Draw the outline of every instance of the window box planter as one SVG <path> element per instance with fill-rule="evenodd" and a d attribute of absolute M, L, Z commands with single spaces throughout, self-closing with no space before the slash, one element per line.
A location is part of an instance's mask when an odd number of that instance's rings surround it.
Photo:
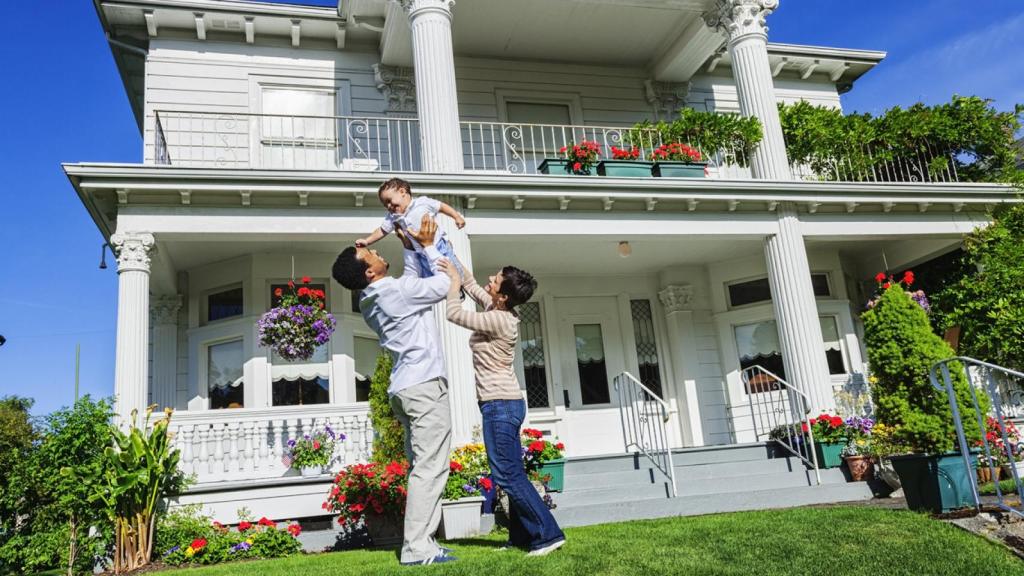
<path fill-rule="evenodd" d="M 956 509 L 974 505 L 970 477 L 976 466 L 976 457 L 971 455 L 971 469 L 966 469 L 963 457 L 960 453 L 948 453 L 940 455 L 915 454 L 891 457 L 890 459 L 902 485 L 908 506 L 911 510 L 944 513 Z"/>
<path fill-rule="evenodd" d="M 570 161 L 563 159 L 557 159 L 549 158 L 542 161 L 538 168 L 539 172 L 543 174 L 550 175 L 568 176 L 577 175 L 591 175 L 590 169 L 585 170 L 582 174 L 574 174 L 572 170 Z"/>
<path fill-rule="evenodd" d="M 541 479 L 550 474 L 550 478 L 546 484 L 547 491 L 560 492 L 564 490 L 564 471 L 565 459 L 557 459 L 545 462 L 540 466 L 539 471 Z"/>
<path fill-rule="evenodd" d="M 666 162 L 656 162 L 653 164 L 652 171 L 653 176 L 658 177 L 687 178 L 704 178 L 705 174 L 706 162 L 692 162 L 668 161 Z"/>
<path fill-rule="evenodd" d="M 831 468 L 838 468 L 842 463 L 842 452 L 845 446 L 845 443 L 825 443 L 815 442 L 814 447 L 819 467 L 824 469 Z"/>
<path fill-rule="evenodd" d="M 314 478 L 323 475 L 324 471 L 323 467 L 317 466 L 313 466 L 309 467 L 302 467 L 300 470 L 302 478 Z"/>
<path fill-rule="evenodd" d="M 604 160 L 598 163 L 597 168 L 598 175 L 602 176 L 617 177 L 651 177 L 653 162 L 638 160 Z"/>
<path fill-rule="evenodd" d="M 442 520 L 440 528 L 440 537 L 446 540 L 465 538 L 479 535 L 481 531 L 481 506 L 484 501 L 484 497 L 469 497 L 456 500 L 442 500 Z"/>

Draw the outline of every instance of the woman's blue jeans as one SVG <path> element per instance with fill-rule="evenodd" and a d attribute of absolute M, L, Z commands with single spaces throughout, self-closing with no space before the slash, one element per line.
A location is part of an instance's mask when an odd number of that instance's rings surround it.
<path fill-rule="evenodd" d="M 480 403 L 483 436 L 493 481 L 505 491 L 509 498 L 510 544 L 532 550 L 543 547 L 565 538 L 547 506 L 527 477 L 522 458 L 522 446 L 520 438 L 520 430 L 526 414 L 525 400 L 491 400 Z"/>

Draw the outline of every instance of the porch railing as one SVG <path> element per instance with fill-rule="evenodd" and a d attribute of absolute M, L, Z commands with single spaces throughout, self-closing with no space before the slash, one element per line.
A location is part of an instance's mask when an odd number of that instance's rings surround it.
<path fill-rule="evenodd" d="M 756 365 L 741 370 L 741 378 L 746 390 L 754 428 L 755 439 L 759 440 L 763 438 L 774 441 L 784 449 L 801 460 L 814 471 L 816 483 L 821 484 L 819 465 L 814 445 L 813 431 L 808 427 L 805 434 L 802 428 L 807 422 L 810 406 L 808 396 L 788 383 L 782 378 L 760 366 Z"/>
<path fill-rule="evenodd" d="M 419 122 L 416 118 L 294 115 L 163 110 L 155 112 L 153 163 L 188 167 L 247 168 L 397 172 L 422 172 Z M 462 121 L 460 125 L 464 166 L 467 171 L 492 174 L 537 174 L 544 159 L 559 159 L 562 148 L 587 139 L 601 145 L 601 158 L 611 158 L 613 146 L 624 148 L 636 147 L 642 160 L 664 142 L 658 130 L 631 127 Z M 852 148 L 815 155 L 792 166 L 793 177 L 803 181 L 954 182 L 959 180 L 953 158 L 924 144 L 917 153 L 878 148 Z M 751 179 L 748 152 L 741 148 L 709 148 L 696 141 L 690 143 L 707 163 L 706 177 L 716 179 Z"/>
<path fill-rule="evenodd" d="M 194 474 L 198 484 L 226 481 L 280 478 L 290 473 L 288 442 L 329 426 L 337 433 L 345 434 L 345 439 L 337 443 L 334 456 L 328 467 L 333 472 L 348 464 L 368 460 L 372 445 L 373 431 L 365 405 L 317 405 L 271 408 L 258 410 L 234 409 L 179 412 L 173 416 L 170 427 L 173 445 L 181 451 L 180 467 L 187 474 Z"/>
<path fill-rule="evenodd" d="M 1024 502 L 1019 498 L 1024 492 L 1024 484 L 1016 462 L 1021 446 L 1008 438 L 1007 425 L 1013 416 L 1019 414 L 1024 398 L 1024 373 L 968 357 L 956 357 L 941 361 L 933 365 L 929 373 L 931 383 L 936 389 L 946 393 L 951 409 L 961 453 L 970 482 L 975 507 L 980 510 L 981 505 L 972 453 L 978 447 L 968 443 L 964 430 L 963 419 L 968 418 L 976 421 L 981 431 L 981 453 L 977 455 L 983 458 L 990 469 L 993 478 L 997 478 L 996 461 L 1002 459 L 1011 463 L 1010 470 L 1018 498 L 1013 500 L 1007 499 L 998 481 L 994 483 L 998 507 L 1019 517 L 1024 517 Z M 970 384 L 971 406 L 960 406 L 953 384 L 953 375 L 957 369 L 962 371 Z M 985 432 L 988 417 L 994 418 L 998 429 L 998 441 L 989 439 Z M 977 390 L 984 391 L 991 405 L 988 411 L 982 409 Z"/>
<path fill-rule="evenodd" d="M 618 393 L 619 409 L 625 442 L 625 451 L 635 449 L 646 457 L 657 470 L 664 474 L 671 484 L 671 496 L 676 497 L 677 491 L 674 464 L 668 434 L 667 426 L 670 416 L 670 409 L 668 404 L 656 394 L 628 372 L 623 372 L 614 378 L 614 387 Z"/>

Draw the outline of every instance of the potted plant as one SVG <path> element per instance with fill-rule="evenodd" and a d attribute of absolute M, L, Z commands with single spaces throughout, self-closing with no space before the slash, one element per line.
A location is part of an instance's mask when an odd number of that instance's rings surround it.
<path fill-rule="evenodd" d="M 606 159 L 598 163 L 597 169 L 599 175 L 617 177 L 651 177 L 652 162 L 640 160 L 640 149 L 635 146 L 628 148 L 619 148 L 611 145 L 612 160 Z"/>
<path fill-rule="evenodd" d="M 292 439 L 287 442 L 290 451 L 291 467 L 300 470 L 302 477 L 313 477 L 320 476 L 329 463 L 334 453 L 335 443 L 345 439 L 345 434 L 336 434 L 328 425 L 323 430 L 311 434 L 306 434 L 299 440 Z"/>
<path fill-rule="evenodd" d="M 874 458 L 872 444 L 872 431 L 874 424 L 873 419 L 857 416 L 847 418 L 844 424 L 846 429 L 847 443 L 843 451 L 844 460 L 850 473 L 851 481 L 862 481 L 874 479 Z"/>
<path fill-rule="evenodd" d="M 967 466 L 965 459 L 956 449 L 956 436 L 948 397 L 945 391 L 934 388 L 929 381 L 929 371 L 936 362 L 953 357 L 955 352 L 933 331 L 924 305 L 906 290 L 914 281 L 913 274 L 908 272 L 898 281 L 883 273 L 876 276 L 879 291 L 863 315 L 868 356 L 875 382 L 873 387 L 877 420 L 893 428 L 893 441 L 912 453 L 890 457 L 911 509 L 943 512 L 973 504 L 971 485 L 974 465 Z M 954 363 L 949 367 L 957 402 L 965 408 L 973 406 L 972 395 L 962 368 Z M 968 441 L 977 442 L 982 432 L 974 418 L 964 417 L 962 422 Z M 978 395 L 980 411 L 987 413 L 989 405 L 987 397 Z"/>
<path fill-rule="evenodd" d="M 375 546 L 389 546 L 402 542 L 403 520 L 407 493 L 408 467 L 406 462 L 393 461 L 386 464 L 378 463 L 354 464 L 348 466 L 336 475 L 323 509 L 339 514 L 338 523 L 344 528 L 353 529 L 360 525 L 364 525 Z"/>
<path fill-rule="evenodd" d="M 984 444 L 980 439 L 975 444 L 978 454 L 978 478 L 981 483 L 997 482 L 1003 477 L 1012 477 L 1013 473 L 1010 469 L 1020 458 L 1021 450 L 1019 434 L 1014 424 L 1010 421 L 1006 421 L 1002 426 L 996 418 L 987 415 L 985 430 L 985 441 L 988 445 L 990 456 L 985 455 Z M 1006 438 L 1004 443 L 1004 433 Z"/>
<path fill-rule="evenodd" d="M 652 169 L 653 177 L 703 178 L 706 174 L 707 163 L 702 161 L 702 155 L 698 150 L 686 144 L 679 142 L 673 142 L 662 144 L 652 151 L 649 157 L 654 163 Z"/>
<path fill-rule="evenodd" d="M 596 142 L 584 139 L 579 142 L 561 147 L 559 151 L 561 158 L 553 159 L 545 159 L 538 168 L 542 174 L 560 175 L 561 174 L 590 175 L 592 168 L 596 163 L 601 151 L 601 145 Z"/>
<path fill-rule="evenodd" d="M 842 418 L 836 415 L 830 415 L 824 413 L 802 425 L 802 430 L 806 433 L 809 428 L 813 434 L 814 448 L 819 468 L 836 468 L 842 464 L 842 453 L 848 442 L 846 426 Z"/>
<path fill-rule="evenodd" d="M 544 483 L 548 491 L 559 492 L 564 489 L 564 466 L 565 460 L 561 457 L 565 447 L 563 443 L 559 442 L 554 443 L 543 439 L 543 434 L 540 430 L 524 428 L 521 434 L 522 443 L 525 449 L 523 455 L 524 463 L 527 473 L 531 480 L 539 480 Z"/>
<path fill-rule="evenodd" d="M 273 296 L 280 299 L 279 304 L 262 315 L 257 323 L 259 344 L 271 348 L 285 360 L 309 360 L 313 355 L 316 348 L 328 342 L 336 326 L 335 318 L 325 310 L 325 291 L 308 287 L 311 279 L 307 276 L 302 278 L 303 285 L 297 288 L 293 281 L 288 281 L 288 290 L 276 288 Z"/>
<path fill-rule="evenodd" d="M 481 469 L 472 462 L 463 463 L 467 458 L 454 457 L 450 462 L 450 473 L 443 493 L 442 506 L 442 520 L 440 528 L 440 536 L 448 540 L 475 536 L 480 534 L 482 507 L 484 498 L 481 494 L 481 480 L 491 481 L 486 478 L 487 468 Z M 482 459 L 486 467 L 486 454 Z"/>

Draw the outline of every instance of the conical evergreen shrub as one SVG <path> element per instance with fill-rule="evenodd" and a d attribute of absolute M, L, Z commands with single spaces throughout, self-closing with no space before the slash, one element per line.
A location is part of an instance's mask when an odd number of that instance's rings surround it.
<path fill-rule="evenodd" d="M 896 427 L 896 439 L 919 452 L 935 454 L 958 450 L 955 429 L 947 394 L 934 388 L 929 381 L 929 371 L 936 362 L 956 356 L 950 346 L 933 332 L 926 312 L 911 297 L 899 282 L 893 282 L 882 293 L 874 306 L 863 314 L 866 344 L 871 371 L 876 380 L 872 391 L 878 421 L 888 426 Z M 950 370 L 968 441 L 981 440 L 968 382 L 959 363 L 952 363 Z M 987 413 L 989 406 L 987 396 L 978 389 L 980 408 Z"/>
<path fill-rule="evenodd" d="M 390 384 L 390 376 L 392 369 L 392 359 L 390 354 L 385 351 L 378 356 L 374 373 L 371 379 L 369 398 L 371 422 L 375 432 L 373 447 L 372 461 L 385 464 L 394 461 L 401 461 L 406 460 L 404 440 L 404 430 L 401 424 L 395 417 L 392 411 L 387 390 Z"/>

